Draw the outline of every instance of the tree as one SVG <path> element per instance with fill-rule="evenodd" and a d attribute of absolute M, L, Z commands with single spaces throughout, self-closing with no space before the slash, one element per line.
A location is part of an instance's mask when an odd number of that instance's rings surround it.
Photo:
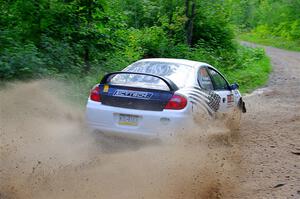
<path fill-rule="evenodd" d="M 194 0 L 185 0 L 185 14 L 187 18 L 186 25 L 185 24 L 186 34 L 186 41 L 189 46 L 192 46 L 193 34 L 194 21 L 195 19 L 196 1 Z"/>

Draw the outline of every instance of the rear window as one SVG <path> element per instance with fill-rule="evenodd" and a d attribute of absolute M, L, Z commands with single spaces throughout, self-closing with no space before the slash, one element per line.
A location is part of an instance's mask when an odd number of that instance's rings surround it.
<path fill-rule="evenodd" d="M 112 79 L 108 82 L 112 85 L 124 85 L 134 87 L 147 88 L 152 89 L 165 90 L 169 90 L 169 88 L 166 83 L 165 83 L 160 79 L 159 78 L 145 75 L 133 74 L 118 74 L 111 78 Z"/>
<path fill-rule="evenodd" d="M 191 66 L 172 63 L 164 62 L 160 62 L 147 61 L 143 62 L 138 62 L 134 63 L 123 70 L 124 71 L 131 72 L 146 73 L 164 77 L 169 79 L 172 81 L 180 88 L 184 87 L 191 78 L 190 78 L 193 73 L 193 69 Z M 161 80 L 155 77 L 145 75 L 127 74 L 118 74 L 110 80 L 110 84 L 119 85 L 125 85 L 132 86 L 149 88 L 165 90 L 169 90 L 168 86 Z"/>

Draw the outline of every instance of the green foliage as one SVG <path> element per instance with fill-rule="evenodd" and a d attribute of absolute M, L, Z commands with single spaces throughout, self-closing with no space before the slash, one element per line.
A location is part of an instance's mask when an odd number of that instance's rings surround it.
<path fill-rule="evenodd" d="M 142 57 L 144 58 L 159 57 L 164 57 L 165 52 L 168 50 L 168 40 L 166 34 L 161 27 L 153 26 L 153 27 L 141 29 L 140 31 L 132 31 L 130 35 L 132 37 L 131 40 L 133 43 L 137 42 L 138 47 L 142 53 Z"/>
<path fill-rule="evenodd" d="M 233 27 L 230 21 L 233 11 L 232 6 L 236 0 L 227 1 L 219 0 L 187 0 L 183 1 L 169 0 L 80 0 L 67 0 L 63 1 L 53 0 L 20 0 L 8 1 L 0 0 L 1 14 L 0 19 L 0 80 L 24 79 L 48 76 L 67 80 L 77 85 L 76 89 L 86 90 L 100 79 L 103 73 L 122 69 L 129 64 L 142 58 L 163 57 L 183 58 L 207 62 L 225 71 L 244 71 L 243 64 L 260 62 L 264 58 L 263 54 L 258 54 L 251 50 L 241 49 L 234 41 Z M 248 9 L 249 16 L 241 18 L 235 17 L 236 23 L 242 23 L 247 22 L 247 26 L 257 27 L 257 31 L 264 35 L 266 30 L 291 39 L 297 38 L 299 34 L 299 20 L 295 19 L 293 23 L 283 23 L 275 29 L 268 24 L 264 27 L 259 23 L 255 24 L 249 14 L 258 13 L 267 17 L 268 12 L 262 12 L 263 8 L 254 13 L 255 2 L 250 4 L 246 1 L 240 0 L 241 4 Z M 265 0 L 265 8 L 269 10 L 269 1 Z M 239 16 L 243 9 L 239 7 Z M 83 96 L 87 95 L 79 91 Z"/>
<path fill-rule="evenodd" d="M 291 40 L 287 40 L 281 37 L 272 36 L 264 37 L 259 36 L 255 33 L 244 33 L 239 35 L 239 39 L 246 41 L 251 41 L 249 42 L 257 43 L 265 45 L 272 46 L 289 50 L 298 51 L 300 51 L 300 40 L 294 40 L 296 41 Z"/>
<path fill-rule="evenodd" d="M 46 73 L 47 71 L 42 67 L 44 63 L 40 57 L 38 57 L 38 49 L 32 44 L 26 44 L 28 45 L 21 46 L 19 45 L 13 46 L 9 48 L 4 49 L 1 54 L 0 65 L 0 78 L 7 79 L 17 78 L 22 79 L 30 77 L 39 76 Z"/>
<path fill-rule="evenodd" d="M 69 43 L 63 41 L 59 42 L 51 38 L 45 37 L 44 36 L 41 42 L 41 46 L 43 50 L 43 53 L 41 53 L 41 57 L 47 69 L 48 70 L 53 72 L 54 73 L 64 73 L 68 72 L 70 73 L 79 74 L 81 70 L 80 70 L 82 65 L 83 65 L 82 61 L 76 52 L 76 48 L 72 48 Z"/>
<path fill-rule="evenodd" d="M 231 12 L 231 20 L 238 28 L 239 26 L 241 32 L 246 32 L 251 34 L 252 40 L 250 41 L 263 41 L 264 44 L 272 44 L 274 40 L 276 46 L 279 47 L 291 49 L 295 49 L 300 48 L 300 0 L 264 0 L 260 1 L 256 0 L 251 1 L 243 0 L 227 0 L 227 5 Z M 281 41 L 285 41 L 289 44 L 287 44 Z M 243 36 L 244 39 L 248 37 Z"/>
<path fill-rule="evenodd" d="M 210 46 L 214 48 L 231 49 L 235 48 L 235 44 L 231 41 L 234 39 L 233 29 L 229 23 L 229 15 L 223 4 L 220 0 L 214 1 L 199 1 L 199 8 L 200 12 L 197 13 L 195 26 L 194 39 L 193 39 L 195 44 L 200 42 Z"/>
<path fill-rule="evenodd" d="M 231 69 L 225 68 L 220 69 L 225 73 L 228 78 L 230 82 L 238 82 L 240 86 L 240 90 L 242 93 L 249 92 L 256 88 L 257 88 L 266 84 L 268 80 L 269 74 L 271 71 L 270 59 L 266 56 L 263 49 L 240 46 L 238 50 L 239 58 L 236 67 Z"/>
<path fill-rule="evenodd" d="M 269 27 L 266 25 L 260 25 L 256 27 L 255 30 L 255 35 L 256 33 L 259 37 L 264 38 L 268 37 L 271 33 Z"/>

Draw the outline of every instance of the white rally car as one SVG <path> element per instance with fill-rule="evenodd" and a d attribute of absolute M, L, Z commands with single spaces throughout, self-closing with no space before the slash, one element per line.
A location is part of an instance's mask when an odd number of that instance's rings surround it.
<path fill-rule="evenodd" d="M 156 59 L 145 59 L 135 62 L 119 72 L 110 73 L 104 76 L 100 83 L 94 86 L 89 96 L 86 108 L 86 118 L 88 126 L 95 130 L 111 134 L 129 134 L 153 137 L 164 134 L 168 134 L 181 130 L 187 130 L 191 125 L 194 120 L 195 114 L 199 114 L 194 110 L 201 110 L 205 115 L 213 118 L 220 114 L 234 113 L 235 109 L 239 112 L 246 112 L 245 106 L 236 83 L 231 85 L 218 70 L 208 64 L 194 61 L 180 59 L 176 59 L 154 58 Z"/>

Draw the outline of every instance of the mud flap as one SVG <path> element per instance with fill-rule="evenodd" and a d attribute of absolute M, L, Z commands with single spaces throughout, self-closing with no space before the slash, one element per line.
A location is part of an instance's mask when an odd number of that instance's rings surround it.
<path fill-rule="evenodd" d="M 243 112 L 241 113 L 246 113 L 246 108 L 245 103 L 242 99 L 241 97 L 238 103 L 238 105 L 239 109 Z"/>

